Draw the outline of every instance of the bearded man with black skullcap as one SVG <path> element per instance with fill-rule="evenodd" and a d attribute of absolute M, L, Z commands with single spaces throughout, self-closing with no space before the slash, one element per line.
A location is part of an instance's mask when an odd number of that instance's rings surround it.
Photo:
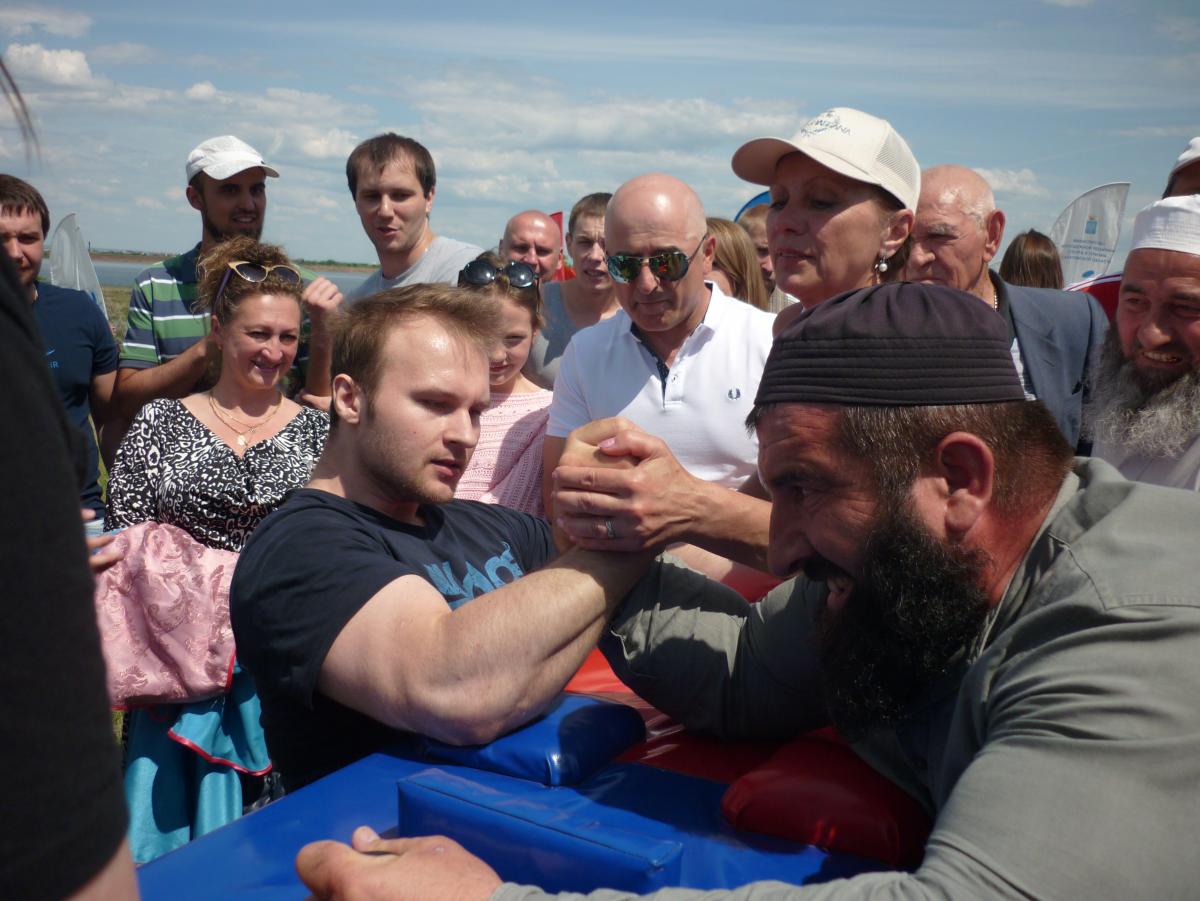
<path fill-rule="evenodd" d="M 1095 440 L 1093 454 L 1114 464 L 1127 478 L 1195 491 L 1200 490 L 1200 194 L 1162 199 L 1143 209 L 1135 219 L 1132 246 L 1122 277 L 1114 325 L 1104 343 L 1094 377 L 1094 394 L 1086 412 Z"/>
<path fill-rule="evenodd" d="M 1200 496 L 1125 480 L 1105 462 L 1075 457 L 1043 404 L 1025 399 L 1002 317 L 951 288 L 895 283 L 846 294 L 805 312 L 775 340 L 750 418 L 760 438 L 759 470 L 773 498 L 769 558 L 775 573 L 792 577 L 755 606 L 696 574 L 665 564 L 651 568 L 617 613 L 602 644 L 618 675 L 647 700 L 696 730 L 737 738 L 789 738 L 832 721 L 866 761 L 921 803 L 935 819 L 917 872 L 872 873 L 803 888 L 760 882 L 730 893 L 669 890 L 656 899 L 1067 898 L 1109 899 L 1189 897 L 1200 880 L 1194 848 L 1200 766 L 1200 589 L 1194 575 Z M 357 852 L 328 842 L 302 851 L 298 869 L 320 897 L 367 878 L 430 888 L 423 898 L 541 899 L 538 889 L 504 884 L 489 868 L 447 839 L 360 842 Z M 386 851 L 396 856 L 384 863 L 362 851 Z M 604 901 L 632 896 L 598 891 Z"/>

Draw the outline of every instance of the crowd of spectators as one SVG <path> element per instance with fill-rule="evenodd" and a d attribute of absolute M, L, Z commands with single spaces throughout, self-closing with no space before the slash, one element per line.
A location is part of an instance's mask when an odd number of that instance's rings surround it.
<path fill-rule="evenodd" d="M 433 154 L 416 139 L 385 133 L 360 143 L 346 161 L 347 188 L 380 267 L 348 295 L 260 240 L 274 166 L 230 134 L 202 141 L 185 159 L 186 199 L 200 215 L 200 242 L 137 276 L 120 348 L 91 298 L 39 279 L 50 213 L 34 185 L 0 174 L 6 369 L 13 369 L 4 418 L 35 430 L 34 460 L 6 451 L 6 474 L 23 482 L 4 521 L 6 556 L 45 536 L 70 571 L 60 587 L 20 576 L 20 598 L 47 591 L 92 654 L 73 671 L 98 718 L 96 646 L 114 660 L 79 608 L 85 546 L 100 586 L 95 600 L 165 629 L 148 589 L 204 598 L 228 636 L 228 678 L 207 692 L 136 696 L 124 744 L 125 811 L 102 773 L 83 807 L 87 851 L 49 875 L 46 848 L 5 852 L 4 895 L 62 897 L 133 859 L 144 862 L 406 735 L 482 744 L 541 713 L 598 642 L 627 685 L 691 728 L 729 737 L 788 736 L 833 723 L 864 759 L 924 805 L 935 823 L 921 868 L 808 888 L 754 885 L 737 897 L 1182 897 L 1195 885 L 1190 850 L 1200 752 L 1200 600 L 1189 568 L 1200 524 L 1200 137 L 1174 163 L 1163 198 L 1139 212 L 1112 316 L 1085 290 L 1064 291 L 1055 245 L 1035 230 L 1016 236 L 996 273 L 1006 219 L 984 177 L 964 164 L 921 168 L 907 141 L 887 120 L 842 106 L 806 120 L 792 136 L 751 138 L 731 157 L 732 172 L 770 195 L 735 221 L 710 216 L 694 188 L 666 173 L 644 173 L 580 198 L 563 219 L 535 209 L 513 213 L 490 251 L 432 231 L 437 175 Z M 299 872 L 319 897 L 349 897 L 387 861 L 383 892 L 436 884 L 445 897 L 538 898 L 447 841 L 431 856 L 421 846 L 357 835 L 353 848 L 326 843 L 301 853 Z M 164 548 L 211 562 L 212 579 L 180 571 L 148 588 L 142 580 Z M 1027 829 L 1054 835 L 1068 863 L 1020 838 Z M 22 491 L 44 491 L 50 516 L 31 515 Z M 8 741 L 42 741 L 33 721 Z M 86 524 L 64 523 L 69 494 Z"/>

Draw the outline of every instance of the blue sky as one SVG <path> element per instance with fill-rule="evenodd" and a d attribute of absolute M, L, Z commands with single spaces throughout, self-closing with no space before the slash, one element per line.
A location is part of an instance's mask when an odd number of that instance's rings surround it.
<path fill-rule="evenodd" d="M 853 106 L 887 118 L 907 138 L 922 166 L 950 162 L 973 166 L 988 176 L 1009 219 L 1008 237 L 1029 226 L 1046 230 L 1071 197 L 1105 181 L 1132 181 L 1126 218 L 1161 192 L 1168 168 L 1200 126 L 1200 15 L 1193 2 L 1118 3 L 1107 0 L 1013 0 L 1001 3 L 939 2 L 612 2 L 601 4 L 355 3 L 211 2 L 200 5 L 124 2 L 23 4 L 0 7 L 0 46 L 33 111 L 42 143 L 41 159 L 28 162 L 8 111 L 0 111 L 0 169 L 31 179 L 46 195 L 54 219 L 74 210 L 93 246 L 177 252 L 199 240 L 199 217 L 184 200 L 183 164 L 189 150 L 206 137 L 233 132 L 257 147 L 283 176 L 270 182 L 266 235 L 300 257 L 374 261 L 344 183 L 344 157 L 358 140 L 388 129 L 415 137 L 430 147 L 439 168 L 434 223 L 437 232 L 483 245 L 494 244 L 508 215 L 524 208 L 565 209 L 583 193 L 609 189 L 641 171 L 662 170 L 682 177 L 698 190 L 710 214 L 731 216 L 757 189 L 738 180 L 728 167 L 732 151 L 751 136 L 792 134 L 803 120 L 833 105 Z"/>

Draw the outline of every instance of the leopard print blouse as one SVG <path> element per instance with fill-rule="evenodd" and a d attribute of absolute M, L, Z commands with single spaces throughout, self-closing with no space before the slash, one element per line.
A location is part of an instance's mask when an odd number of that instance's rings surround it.
<path fill-rule="evenodd" d="M 116 529 L 151 520 L 178 526 L 207 546 L 239 552 L 258 523 L 279 505 L 287 493 L 306 484 L 325 444 L 329 426 L 328 414 L 305 407 L 276 435 L 248 447 L 240 458 L 178 400 L 160 399 L 148 403 L 134 419 L 118 451 L 107 489 L 106 529 Z"/>

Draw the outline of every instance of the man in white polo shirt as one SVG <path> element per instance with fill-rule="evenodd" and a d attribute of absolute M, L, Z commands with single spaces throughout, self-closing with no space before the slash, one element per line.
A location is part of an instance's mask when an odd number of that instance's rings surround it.
<path fill-rule="evenodd" d="M 576 334 L 565 352 L 557 377 L 545 445 L 545 472 L 548 485 L 569 433 L 589 421 L 619 415 L 664 441 L 684 469 L 695 476 L 736 490 L 755 471 L 757 443 L 744 426 L 772 340 L 772 316 L 726 296 L 708 280 L 716 241 L 706 233 L 705 213 L 699 197 L 685 183 L 666 175 L 649 173 L 623 184 L 609 201 L 605 221 L 605 240 L 609 271 L 615 281 L 621 312 Z"/>

